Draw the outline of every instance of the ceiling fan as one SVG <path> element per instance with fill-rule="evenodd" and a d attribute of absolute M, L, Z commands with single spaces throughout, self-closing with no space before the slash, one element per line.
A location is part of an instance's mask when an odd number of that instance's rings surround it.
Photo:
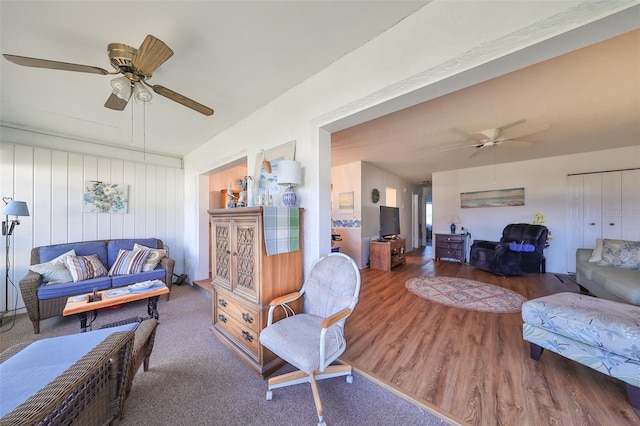
<path fill-rule="evenodd" d="M 521 119 L 496 128 L 492 128 L 481 131 L 468 134 L 458 129 L 451 129 L 455 132 L 465 137 L 465 141 L 476 141 L 476 143 L 453 147 L 439 151 L 441 152 L 445 152 L 468 148 L 474 148 L 474 151 L 469 155 L 474 155 L 484 148 L 493 147 L 504 143 L 508 143 L 512 146 L 527 146 L 531 145 L 531 142 L 518 140 L 514 137 L 512 138 L 503 136 L 504 131 L 524 123 L 528 120 L 525 119 Z M 517 137 L 523 137 L 546 129 L 548 126 L 543 127 L 527 133 L 518 135 Z"/>
<path fill-rule="evenodd" d="M 210 117 L 214 110 L 161 85 L 152 85 L 146 81 L 152 77 L 153 72 L 173 55 L 173 51 L 162 41 L 151 35 L 147 35 L 139 49 L 120 43 L 110 43 L 107 48 L 108 55 L 111 63 L 115 70 L 111 72 L 98 67 L 6 54 L 2 55 L 8 60 L 22 66 L 109 75 L 123 74 L 112 81 L 113 92 L 109 97 L 104 106 L 114 110 L 124 110 L 132 94 L 137 101 L 146 102 L 151 99 L 151 94 L 145 87 L 151 88 L 156 93 Z"/>

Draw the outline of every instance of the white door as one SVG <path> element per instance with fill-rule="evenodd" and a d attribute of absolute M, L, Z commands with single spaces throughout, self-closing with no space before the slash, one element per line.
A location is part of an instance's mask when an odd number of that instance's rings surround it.
<path fill-rule="evenodd" d="M 419 202 L 419 194 L 412 194 L 412 248 L 420 248 L 420 240 L 419 235 L 420 227 Z"/>
<path fill-rule="evenodd" d="M 621 180 L 621 172 L 602 173 L 602 238 L 615 239 L 621 239 Z"/>
<path fill-rule="evenodd" d="M 622 240 L 640 241 L 640 169 L 635 170 L 626 170 L 622 172 L 621 181 L 621 209 L 620 216 L 621 220 Z"/>
<path fill-rule="evenodd" d="M 567 183 L 568 190 L 567 199 L 567 228 L 568 232 L 567 245 L 567 272 L 575 272 L 575 257 L 577 248 L 594 248 L 597 238 L 620 239 L 634 241 L 640 241 L 640 169 L 607 172 L 568 176 Z"/>

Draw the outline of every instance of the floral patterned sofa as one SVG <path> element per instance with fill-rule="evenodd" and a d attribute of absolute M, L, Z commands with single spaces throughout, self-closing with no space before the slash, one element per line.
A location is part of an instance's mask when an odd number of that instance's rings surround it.
<path fill-rule="evenodd" d="M 640 415 L 640 307 L 584 295 L 564 292 L 527 301 L 522 305 L 523 331 L 523 339 L 531 343 L 531 358 L 539 360 L 543 349 L 547 349 L 626 383 L 627 392 L 631 405 Z"/>

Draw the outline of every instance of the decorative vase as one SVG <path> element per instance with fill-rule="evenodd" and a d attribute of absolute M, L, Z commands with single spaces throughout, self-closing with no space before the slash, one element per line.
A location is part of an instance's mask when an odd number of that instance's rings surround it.
<path fill-rule="evenodd" d="M 247 192 L 247 206 L 252 207 L 256 204 L 255 203 L 253 193 L 253 186 L 250 182 L 248 185 Z"/>
<path fill-rule="evenodd" d="M 456 227 L 455 223 L 451 223 L 450 229 L 451 233 L 451 234 L 455 234 L 456 228 Z"/>

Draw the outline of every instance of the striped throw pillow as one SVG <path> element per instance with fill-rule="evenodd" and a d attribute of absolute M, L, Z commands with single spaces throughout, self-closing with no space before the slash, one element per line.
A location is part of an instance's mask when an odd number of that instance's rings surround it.
<path fill-rule="evenodd" d="M 96 254 L 85 256 L 69 256 L 64 259 L 65 264 L 74 281 L 75 282 L 98 277 L 106 276 L 108 272 Z"/>
<path fill-rule="evenodd" d="M 120 249 L 116 259 L 108 273 L 108 276 L 134 274 L 140 272 L 144 263 L 150 252 L 149 250 L 132 250 L 134 251 Z"/>

